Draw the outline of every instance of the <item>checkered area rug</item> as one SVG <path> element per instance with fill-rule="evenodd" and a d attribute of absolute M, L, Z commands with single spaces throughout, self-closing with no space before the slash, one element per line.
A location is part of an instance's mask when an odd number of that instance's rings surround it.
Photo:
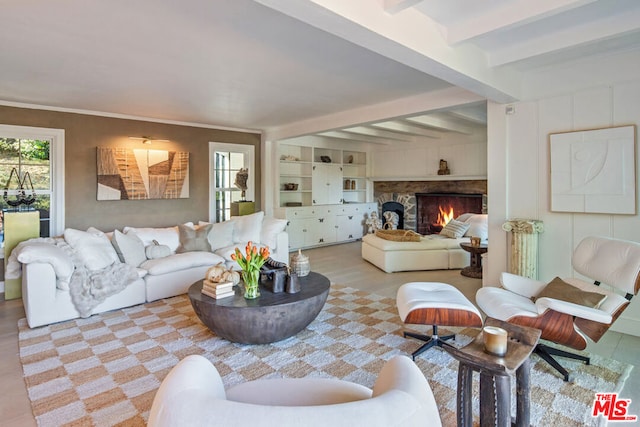
<path fill-rule="evenodd" d="M 144 426 L 156 391 L 171 368 L 187 355 L 200 354 L 208 358 L 218 369 L 226 386 L 260 378 L 279 377 L 318 377 L 339 378 L 371 387 L 385 361 L 397 354 L 409 354 L 420 346 L 419 341 L 402 338 L 402 327 L 394 300 L 349 288 L 333 285 L 327 303 L 315 321 L 294 337 L 270 345 L 246 345 L 231 343 L 214 335 L 197 318 L 186 295 L 40 328 L 29 329 L 24 318 L 19 321 L 19 345 L 25 380 L 38 426 Z M 532 425 L 578 426 L 599 424 L 590 414 L 595 392 L 619 392 L 631 369 L 629 365 L 593 356 L 590 366 L 568 361 L 564 363 L 572 372 L 574 382 L 566 383 L 535 355 L 531 378 L 532 394 Z M 421 355 L 416 362 L 429 381 L 437 401 L 444 426 L 455 426 L 457 362 L 441 349 L 435 348 Z M 457 332 L 456 345 L 466 345 L 478 332 L 472 329 L 445 331 L 442 327 L 440 333 Z M 412 331 L 429 332 L 427 328 L 412 327 Z M 477 394 L 474 412 L 478 413 Z"/>

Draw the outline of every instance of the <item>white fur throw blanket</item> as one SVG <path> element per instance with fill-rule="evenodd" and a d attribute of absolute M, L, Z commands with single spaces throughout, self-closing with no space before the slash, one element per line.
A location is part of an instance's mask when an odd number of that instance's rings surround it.
<path fill-rule="evenodd" d="M 6 278 L 20 278 L 22 263 L 37 262 L 43 262 L 51 264 L 56 274 L 56 287 L 61 290 L 68 290 L 74 305 L 82 318 L 91 316 L 93 309 L 108 297 L 121 291 L 138 278 L 137 268 L 127 264 L 118 262 L 99 270 L 89 270 L 73 248 L 61 237 L 55 238 L 36 238 L 19 243 L 12 252 L 7 263 Z"/>

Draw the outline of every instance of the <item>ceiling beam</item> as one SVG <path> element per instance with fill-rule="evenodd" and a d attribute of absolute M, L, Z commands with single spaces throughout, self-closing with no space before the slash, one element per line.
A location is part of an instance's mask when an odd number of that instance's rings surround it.
<path fill-rule="evenodd" d="M 450 115 L 461 119 L 475 124 L 486 125 L 487 123 L 487 118 L 486 111 L 474 110 L 453 110 L 448 112 L 449 116 Z"/>
<path fill-rule="evenodd" d="M 489 67 L 486 54 L 483 50 L 471 44 L 451 46 L 444 35 L 446 28 L 415 8 L 404 9 L 403 13 L 391 15 L 381 7 L 372 7 L 372 0 L 253 0 L 259 3 L 334 35 L 424 73 L 479 95 L 494 102 L 509 103 L 520 99 L 522 76 L 518 71 L 508 67 Z"/>
<path fill-rule="evenodd" d="M 382 138 L 388 139 L 392 139 L 400 141 L 411 142 L 415 139 L 409 135 L 401 133 L 393 132 L 386 130 L 382 130 L 364 126 L 355 126 L 357 127 L 344 128 L 342 131 L 359 135 L 363 135 Z"/>
<path fill-rule="evenodd" d="M 505 2 L 502 6 L 482 14 L 474 15 L 472 23 L 467 20 L 460 21 L 447 27 L 447 40 L 449 44 L 454 45 L 485 35 L 509 29 L 542 19 L 596 1 L 594 0 L 514 0 L 516 1 Z"/>
<path fill-rule="evenodd" d="M 423 1 L 424 0 L 384 0 L 384 9 L 387 13 L 391 14 L 395 14 L 407 9 Z"/>
<path fill-rule="evenodd" d="M 378 104 L 371 105 L 351 110 L 334 113 L 324 116 L 296 122 L 277 127 L 265 129 L 264 134 L 265 139 L 273 141 L 313 134 L 331 129 L 339 129 L 356 125 L 385 121 L 391 118 L 411 116 L 421 112 L 446 109 L 484 101 L 482 97 L 462 89 L 454 87 L 440 90 L 412 96 Z"/>
<path fill-rule="evenodd" d="M 438 129 L 445 131 L 455 132 L 465 134 L 470 134 L 474 132 L 470 127 L 451 121 L 444 117 L 440 116 L 433 114 L 435 115 L 425 115 L 407 118 L 408 121 L 433 128 Z"/>
<path fill-rule="evenodd" d="M 622 15 L 617 15 L 554 32 L 548 33 L 521 43 L 516 43 L 506 48 L 494 51 L 489 57 L 490 66 L 500 66 L 526 59 L 555 52 L 560 52 L 564 49 L 573 48 L 580 45 L 585 46 L 603 39 L 610 39 L 625 33 L 640 31 L 640 8 Z"/>
<path fill-rule="evenodd" d="M 424 127 L 416 126 L 410 124 L 402 121 L 386 121 L 384 122 L 376 123 L 372 123 L 371 126 L 382 129 L 409 134 L 435 139 L 441 138 L 440 134 L 430 130 L 425 129 Z"/>
<path fill-rule="evenodd" d="M 343 140 L 347 140 L 353 142 L 363 142 L 384 145 L 389 145 L 390 143 L 389 139 L 384 139 L 375 137 L 371 137 L 362 135 L 358 135 L 351 133 L 341 131 L 331 131 L 319 133 L 316 135 L 320 136 L 338 139 Z"/>

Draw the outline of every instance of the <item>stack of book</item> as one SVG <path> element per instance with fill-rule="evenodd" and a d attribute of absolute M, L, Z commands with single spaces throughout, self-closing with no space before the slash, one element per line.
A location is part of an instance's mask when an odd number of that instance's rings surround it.
<path fill-rule="evenodd" d="M 234 295 L 233 284 L 232 282 L 214 282 L 210 280 L 206 279 L 202 281 L 203 283 L 202 293 L 210 297 L 215 299 L 219 299 L 227 297 Z"/>

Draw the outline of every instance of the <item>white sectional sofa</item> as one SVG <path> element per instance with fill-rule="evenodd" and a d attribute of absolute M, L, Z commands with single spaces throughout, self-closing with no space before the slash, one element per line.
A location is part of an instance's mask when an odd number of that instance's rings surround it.
<path fill-rule="evenodd" d="M 286 220 L 264 217 L 263 211 L 216 224 L 201 223 L 197 226 L 191 223 L 171 227 L 153 228 L 125 227 L 105 234 L 93 227 L 86 231 L 67 229 L 62 237 L 46 239 L 32 239 L 17 246 L 9 260 L 10 265 L 14 262 L 22 276 L 22 296 L 29 327 L 35 327 L 165 298 L 186 293 L 190 285 L 204 277 L 207 269 L 223 262 L 229 268 L 240 269 L 230 257 L 236 247 L 243 249 L 248 241 L 270 248 L 272 259 L 289 263 L 288 235 L 285 231 Z M 82 293 L 92 298 L 110 286 L 108 280 L 104 278 L 107 273 L 117 279 L 128 274 L 127 286 L 116 293 L 108 296 L 89 310 L 84 306 L 79 307 L 77 300 L 79 277 L 97 278 L 97 287 L 91 288 L 85 283 Z M 16 270 L 15 266 L 7 269 L 6 275 Z"/>
<path fill-rule="evenodd" d="M 487 215 L 477 214 L 465 214 L 455 219 L 468 225 L 467 229 L 461 237 L 453 238 L 438 234 L 422 236 L 419 242 L 402 242 L 382 239 L 374 234 L 368 234 L 362 238 L 361 255 L 366 260 L 387 273 L 403 271 L 413 271 L 447 269 L 460 269 L 469 265 L 470 259 L 469 253 L 460 248 L 460 242 L 469 242 L 469 236 L 480 237 L 482 241 L 487 241 Z"/>

